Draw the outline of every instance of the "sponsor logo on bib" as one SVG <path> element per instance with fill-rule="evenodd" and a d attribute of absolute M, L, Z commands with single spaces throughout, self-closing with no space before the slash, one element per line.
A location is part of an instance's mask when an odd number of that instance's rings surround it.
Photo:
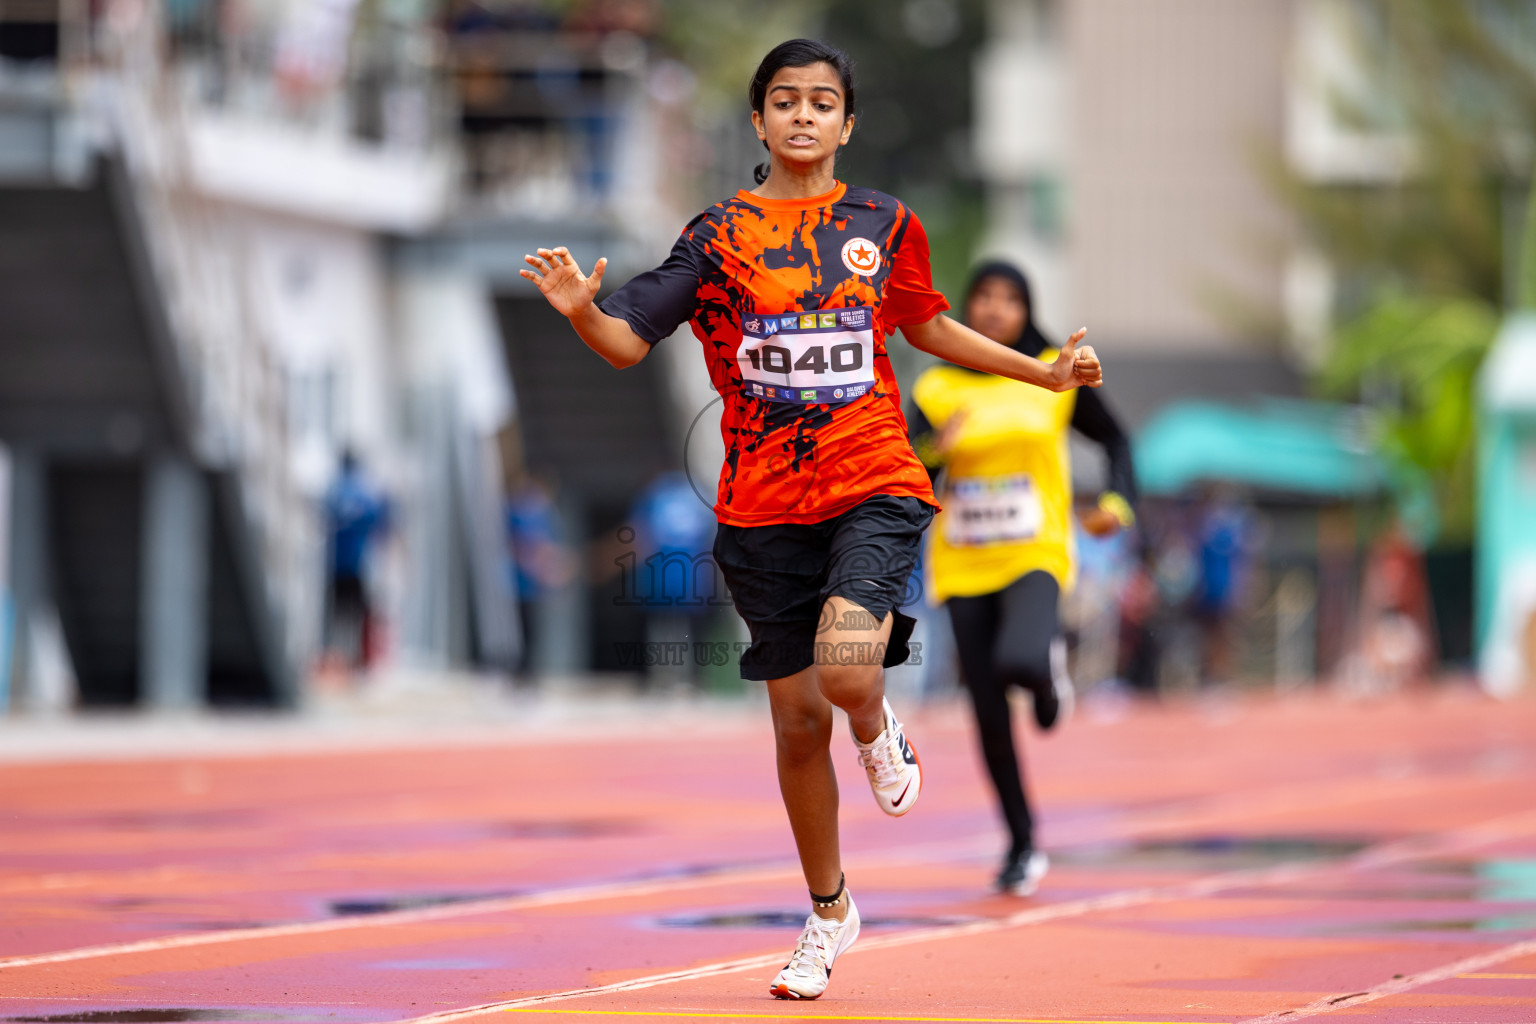
<path fill-rule="evenodd" d="M 841 253 L 844 264 L 853 273 L 868 277 L 873 276 L 879 269 L 881 262 L 881 254 L 879 248 L 872 242 L 862 237 L 856 237 L 845 243 Z"/>

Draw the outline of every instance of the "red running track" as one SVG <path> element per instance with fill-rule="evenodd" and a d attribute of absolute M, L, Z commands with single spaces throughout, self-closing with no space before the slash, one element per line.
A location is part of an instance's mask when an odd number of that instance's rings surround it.
<path fill-rule="evenodd" d="M 1536 1021 L 1536 702 L 1493 703 L 1466 691 L 1450 690 L 1361 705 L 1315 696 L 1084 713 L 1059 735 L 1024 739 L 1054 870 L 1033 900 L 988 893 L 1002 840 L 960 710 L 902 708 L 927 771 L 915 812 L 893 821 L 876 810 L 843 733 L 836 735 L 848 879 L 865 919 L 864 936 L 839 964 L 824 999 L 790 1005 L 766 996 L 807 909 L 776 787 L 765 709 L 648 717 L 633 730 L 386 748 L 0 765 L 0 1021 L 633 1022 L 693 1020 L 1289 1022 L 1317 1017 L 1444 1024 Z"/>

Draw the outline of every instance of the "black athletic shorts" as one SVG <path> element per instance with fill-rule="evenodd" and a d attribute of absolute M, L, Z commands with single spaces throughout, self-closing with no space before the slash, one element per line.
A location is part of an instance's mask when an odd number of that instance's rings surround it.
<path fill-rule="evenodd" d="M 887 668 L 907 661 L 914 620 L 897 609 L 910 602 L 907 590 L 920 550 L 923 532 L 936 510 L 918 498 L 876 495 L 835 518 L 813 524 L 777 524 L 749 527 L 719 524 L 713 554 L 731 593 L 735 608 L 749 627 L 752 642 L 739 663 L 742 679 L 765 680 L 787 677 L 815 663 L 815 640 L 822 608 L 828 597 L 838 595 L 862 607 L 879 621 L 894 610 L 894 624 L 881 662 Z"/>

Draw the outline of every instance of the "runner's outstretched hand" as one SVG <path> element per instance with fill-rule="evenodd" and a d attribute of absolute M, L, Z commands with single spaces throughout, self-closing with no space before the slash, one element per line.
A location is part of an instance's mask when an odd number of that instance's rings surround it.
<path fill-rule="evenodd" d="M 1051 365 L 1051 379 L 1056 391 L 1065 391 L 1082 386 L 1096 388 L 1102 384 L 1102 368 L 1092 346 L 1085 346 L 1080 349 L 1076 346 L 1086 334 L 1086 328 L 1081 328 L 1069 337 L 1057 358 Z"/>
<path fill-rule="evenodd" d="M 577 316 L 591 305 L 599 289 L 607 264 L 606 257 L 598 260 L 590 277 L 584 275 L 566 247 L 561 246 L 553 249 L 538 248 L 537 256 L 525 255 L 525 261 L 532 269 L 520 269 L 520 275 L 536 284 L 549 303 L 560 313 L 569 318 Z"/>
<path fill-rule="evenodd" d="M 539 248 L 536 255 L 524 256 L 529 268 L 520 270 L 521 276 L 535 283 L 552 307 L 567 318 L 584 343 L 618 369 L 641 362 L 652 346 L 635 333 L 625 320 L 607 314 L 594 303 L 607 265 L 606 258 L 597 260 L 591 277 L 585 276 L 565 246 L 550 249 Z"/>

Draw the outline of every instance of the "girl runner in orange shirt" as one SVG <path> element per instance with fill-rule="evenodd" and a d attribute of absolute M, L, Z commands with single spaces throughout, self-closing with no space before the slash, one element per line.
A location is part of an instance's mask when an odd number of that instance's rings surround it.
<path fill-rule="evenodd" d="M 898 610 L 925 528 L 937 508 L 926 471 L 911 449 L 885 341 L 898 327 L 913 346 L 956 363 L 1059 391 L 1100 384 L 1100 364 L 1077 332 L 1052 366 L 996 343 L 941 314 L 949 305 L 932 287 L 926 236 L 914 213 L 890 195 L 836 181 L 835 156 L 855 128 L 855 93 L 851 62 L 843 51 L 801 38 L 778 45 L 765 57 L 750 83 L 751 120 L 771 159 L 758 170 L 758 185 L 712 206 L 689 223 L 665 262 L 596 303 L 606 259 L 584 275 L 566 248 L 539 249 L 522 272 L 570 322 L 583 341 L 616 368 L 634 365 L 685 322 L 690 322 L 723 403 L 722 428 L 727 453 L 718 488 L 715 557 L 753 641 L 740 662 L 743 678 L 766 681 L 775 729 L 779 783 L 814 907 L 796 948 L 769 990 L 778 998 L 816 998 L 824 991 L 835 958 L 857 938 L 860 918 L 843 882 L 838 841 L 838 791 L 830 754 L 834 706 L 846 711 L 854 744 L 880 807 L 893 816 L 910 811 L 921 789 L 921 765 L 884 696 L 883 667 L 904 662 L 913 621 Z"/>

